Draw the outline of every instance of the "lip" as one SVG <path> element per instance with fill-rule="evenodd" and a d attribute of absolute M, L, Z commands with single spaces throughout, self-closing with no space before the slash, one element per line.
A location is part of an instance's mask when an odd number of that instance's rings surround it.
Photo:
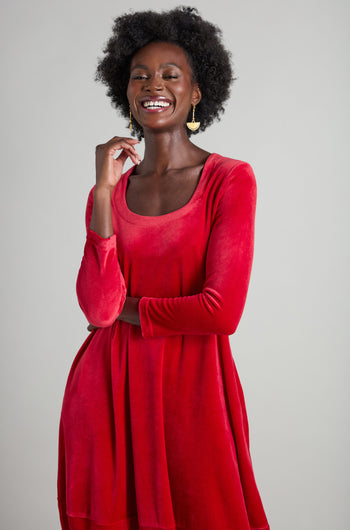
<path fill-rule="evenodd" d="M 142 111 L 150 113 L 161 112 L 163 112 L 169 109 L 173 104 L 173 103 L 170 99 L 163 96 L 145 96 L 139 100 L 139 105 L 142 110 Z M 157 107 L 159 108 L 149 107 L 147 108 L 143 106 L 143 103 L 147 101 L 151 101 L 156 102 L 156 101 L 169 103 L 169 106 L 165 107 Z"/>

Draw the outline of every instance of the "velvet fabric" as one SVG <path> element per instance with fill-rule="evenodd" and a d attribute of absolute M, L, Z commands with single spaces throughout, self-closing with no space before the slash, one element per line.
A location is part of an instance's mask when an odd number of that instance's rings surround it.
<path fill-rule="evenodd" d="M 206 161 L 194 193 L 188 203 L 180 209 L 161 216 L 143 216 L 131 211 L 126 203 L 126 189 L 133 167 L 125 173 L 115 188 L 112 199 L 114 234 L 105 240 L 89 229 L 93 202 L 93 189 L 89 196 L 86 212 L 87 239 L 77 281 L 78 300 L 89 322 L 100 328 L 89 335 L 76 356 L 69 374 L 62 406 L 59 439 L 58 498 L 62 529 L 68 530 L 265 530 L 269 528 L 255 480 L 250 456 L 248 423 L 243 393 L 230 348 L 229 337 L 236 329 L 244 308 L 252 265 L 256 195 L 256 184 L 253 170 L 249 164 L 212 153 Z M 126 296 L 140 297 L 139 307 L 141 327 L 117 320 Z"/>

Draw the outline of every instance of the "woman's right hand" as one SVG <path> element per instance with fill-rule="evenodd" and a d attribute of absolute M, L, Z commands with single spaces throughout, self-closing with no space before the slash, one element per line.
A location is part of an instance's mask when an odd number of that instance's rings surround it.
<path fill-rule="evenodd" d="M 134 164 L 140 164 L 141 158 L 135 149 L 134 145 L 140 142 L 136 139 L 116 136 L 107 142 L 96 146 L 96 188 L 112 191 L 120 179 L 123 171 L 123 167 L 128 157 L 131 159 Z M 118 150 L 122 150 L 117 158 L 113 158 Z"/>
<path fill-rule="evenodd" d="M 120 179 L 123 172 L 123 167 L 129 156 L 134 164 L 140 164 L 141 158 L 134 147 L 138 140 L 132 138 L 118 137 L 116 136 L 104 144 L 101 144 L 96 147 L 96 185 L 94 191 L 94 197 L 92 213 L 90 224 L 90 229 L 99 235 L 104 238 L 109 238 L 113 233 L 113 226 L 111 204 L 111 199 L 114 188 Z M 118 157 L 114 158 L 115 152 L 122 150 Z"/>

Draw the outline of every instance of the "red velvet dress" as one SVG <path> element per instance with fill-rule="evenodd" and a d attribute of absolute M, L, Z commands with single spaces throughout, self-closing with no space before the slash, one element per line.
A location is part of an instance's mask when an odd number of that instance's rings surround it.
<path fill-rule="evenodd" d="M 93 199 L 91 189 L 86 212 L 87 238 L 77 282 L 78 299 L 88 321 L 100 328 L 90 334 L 76 356 L 69 374 L 62 406 L 59 441 L 58 498 L 62 529 L 68 530 L 265 530 L 269 528 L 254 477 L 250 455 L 247 417 L 242 390 L 230 348 L 229 337 L 236 329 L 244 307 L 252 264 L 256 189 L 254 174 L 249 164 L 213 153 L 207 159 L 196 189 L 188 203 L 180 209 L 161 216 L 143 216 L 130 211 L 126 202 L 126 186 L 133 167 L 125 173 L 117 185 L 112 198 L 114 234 L 106 240 L 89 229 Z M 116 320 L 121 310 L 126 294 L 141 298 L 139 305 L 141 328 Z"/>

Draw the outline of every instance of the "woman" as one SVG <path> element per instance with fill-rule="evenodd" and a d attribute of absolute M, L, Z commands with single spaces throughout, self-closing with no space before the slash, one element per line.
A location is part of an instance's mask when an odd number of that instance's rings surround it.
<path fill-rule="evenodd" d="M 74 361 L 67 382 L 60 423 L 58 497 L 62 528 L 66 530 L 179 530 L 265 530 L 269 528 L 255 482 L 249 451 L 248 426 L 243 394 L 232 357 L 228 336 L 236 330 L 244 307 L 252 263 L 256 191 L 254 173 L 247 163 L 207 152 L 189 141 L 199 123 L 202 131 L 222 112 L 232 78 L 229 54 L 222 46 L 218 28 L 200 18 L 194 9 L 180 8 L 164 13 L 144 12 L 119 16 L 97 70 L 97 78 L 107 84 L 113 103 L 129 120 L 134 133 L 146 141 L 143 161 L 136 150 L 138 139 L 117 136 L 96 148 L 96 184 L 89 195 L 86 213 L 87 238 L 77 282 L 79 304 L 89 320 L 91 332 Z M 123 174 L 123 166 L 129 158 L 134 165 Z"/>

